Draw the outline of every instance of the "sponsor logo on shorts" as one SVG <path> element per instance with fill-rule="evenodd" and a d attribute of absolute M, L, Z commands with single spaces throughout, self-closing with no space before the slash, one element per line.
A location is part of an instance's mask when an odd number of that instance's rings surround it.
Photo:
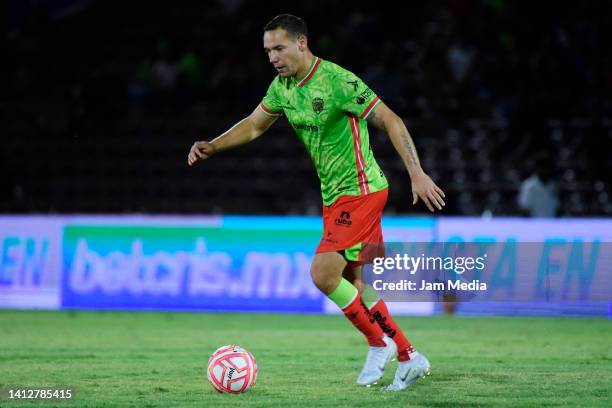
<path fill-rule="evenodd" d="M 342 211 L 339 217 L 335 219 L 335 223 L 336 225 L 350 227 L 348 226 L 352 225 L 352 221 L 350 220 L 351 216 L 349 212 L 345 211 Z"/>
<path fill-rule="evenodd" d="M 328 243 L 334 243 L 332 244 L 338 243 L 338 241 L 332 238 L 332 231 L 328 230 L 326 232 L 326 236 L 321 240 Z"/>

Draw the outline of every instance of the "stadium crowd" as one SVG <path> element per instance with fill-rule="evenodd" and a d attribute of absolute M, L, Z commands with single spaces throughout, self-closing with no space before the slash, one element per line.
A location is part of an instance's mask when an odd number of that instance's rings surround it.
<path fill-rule="evenodd" d="M 302 16 L 309 25 L 311 49 L 322 58 L 332 60 L 358 74 L 391 107 L 404 118 L 414 138 L 425 169 L 447 193 L 445 215 L 527 215 L 518 200 L 521 182 L 531 176 L 542 157 L 552 165 L 550 177 L 557 187 L 559 216 L 600 216 L 612 214 L 612 66 L 606 40 L 612 38 L 611 5 L 605 2 L 513 2 L 505 0 L 458 0 L 406 3 L 397 12 L 362 1 L 351 2 L 351 9 L 343 1 L 307 2 L 295 8 L 255 1 L 111 1 L 7 2 L 1 42 L 6 58 L 0 69 L 2 129 L 0 211 L 11 213 L 217 213 L 319 214 L 321 202 L 317 178 L 305 150 L 284 120 L 279 121 L 261 140 L 189 169 L 185 157 L 193 140 L 212 138 L 257 106 L 275 73 L 262 49 L 262 26 L 274 15 L 286 11 Z M 371 129 L 372 147 L 391 184 L 388 213 L 425 213 L 425 207 L 412 208 L 409 178 L 385 133 Z"/>

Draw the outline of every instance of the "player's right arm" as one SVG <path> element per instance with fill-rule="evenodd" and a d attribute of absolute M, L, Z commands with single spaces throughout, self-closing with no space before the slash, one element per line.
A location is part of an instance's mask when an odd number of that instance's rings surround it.
<path fill-rule="evenodd" d="M 383 102 L 379 102 L 366 119 L 380 129 L 386 131 L 390 138 L 393 145 L 403 161 L 410 177 L 413 195 L 413 205 L 417 203 L 419 197 L 431 212 L 434 212 L 436 207 L 440 211 L 445 205 L 444 199 L 445 195 L 441 188 L 439 188 L 423 170 L 420 163 L 413 140 L 402 119 L 390 109 Z"/>
<path fill-rule="evenodd" d="M 190 167 L 198 161 L 207 159 L 214 154 L 248 143 L 260 136 L 278 119 L 278 116 L 272 116 L 263 112 L 261 108 L 257 107 L 249 116 L 241 120 L 228 130 L 216 138 L 211 141 L 196 141 L 192 146 L 188 155 L 188 163 Z"/>

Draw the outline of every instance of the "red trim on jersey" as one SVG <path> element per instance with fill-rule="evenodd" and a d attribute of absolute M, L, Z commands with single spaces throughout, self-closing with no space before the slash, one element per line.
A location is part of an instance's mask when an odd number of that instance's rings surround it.
<path fill-rule="evenodd" d="M 377 95 L 364 111 L 360 116 L 361 119 L 364 119 L 370 112 L 374 106 L 379 100 L 379 98 Z"/>
<path fill-rule="evenodd" d="M 279 112 L 273 111 L 266 106 L 265 105 L 262 100 L 262 103 L 261 101 L 260 105 L 265 112 L 270 114 L 273 115 L 281 115 L 282 113 L 282 111 L 277 111 Z"/>
<path fill-rule="evenodd" d="M 314 66 L 308 75 L 296 85 L 299 87 L 301 87 L 307 83 L 314 74 L 318 67 L 320 63 L 321 59 L 317 57 L 314 57 L 318 59 L 317 60 Z"/>
<path fill-rule="evenodd" d="M 351 115 L 347 115 L 349 118 L 349 123 L 351 127 L 351 131 L 353 138 L 355 157 L 357 167 L 358 179 L 358 183 L 360 188 L 360 192 L 364 195 L 367 195 L 369 193 L 369 189 L 367 176 L 365 172 L 365 161 L 362 153 L 361 146 L 361 140 L 358 121 L 356 117 Z"/>

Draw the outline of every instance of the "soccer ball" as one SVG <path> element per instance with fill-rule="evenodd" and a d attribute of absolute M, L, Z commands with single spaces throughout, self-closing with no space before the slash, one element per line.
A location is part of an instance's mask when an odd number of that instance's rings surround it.
<path fill-rule="evenodd" d="M 236 394 L 244 392 L 251 388 L 254 384 L 257 376 L 257 365 L 252 354 L 242 347 L 235 345 L 227 345 L 221 347 L 214 352 L 208 361 L 207 376 L 210 383 L 219 393 L 229 393 Z"/>

